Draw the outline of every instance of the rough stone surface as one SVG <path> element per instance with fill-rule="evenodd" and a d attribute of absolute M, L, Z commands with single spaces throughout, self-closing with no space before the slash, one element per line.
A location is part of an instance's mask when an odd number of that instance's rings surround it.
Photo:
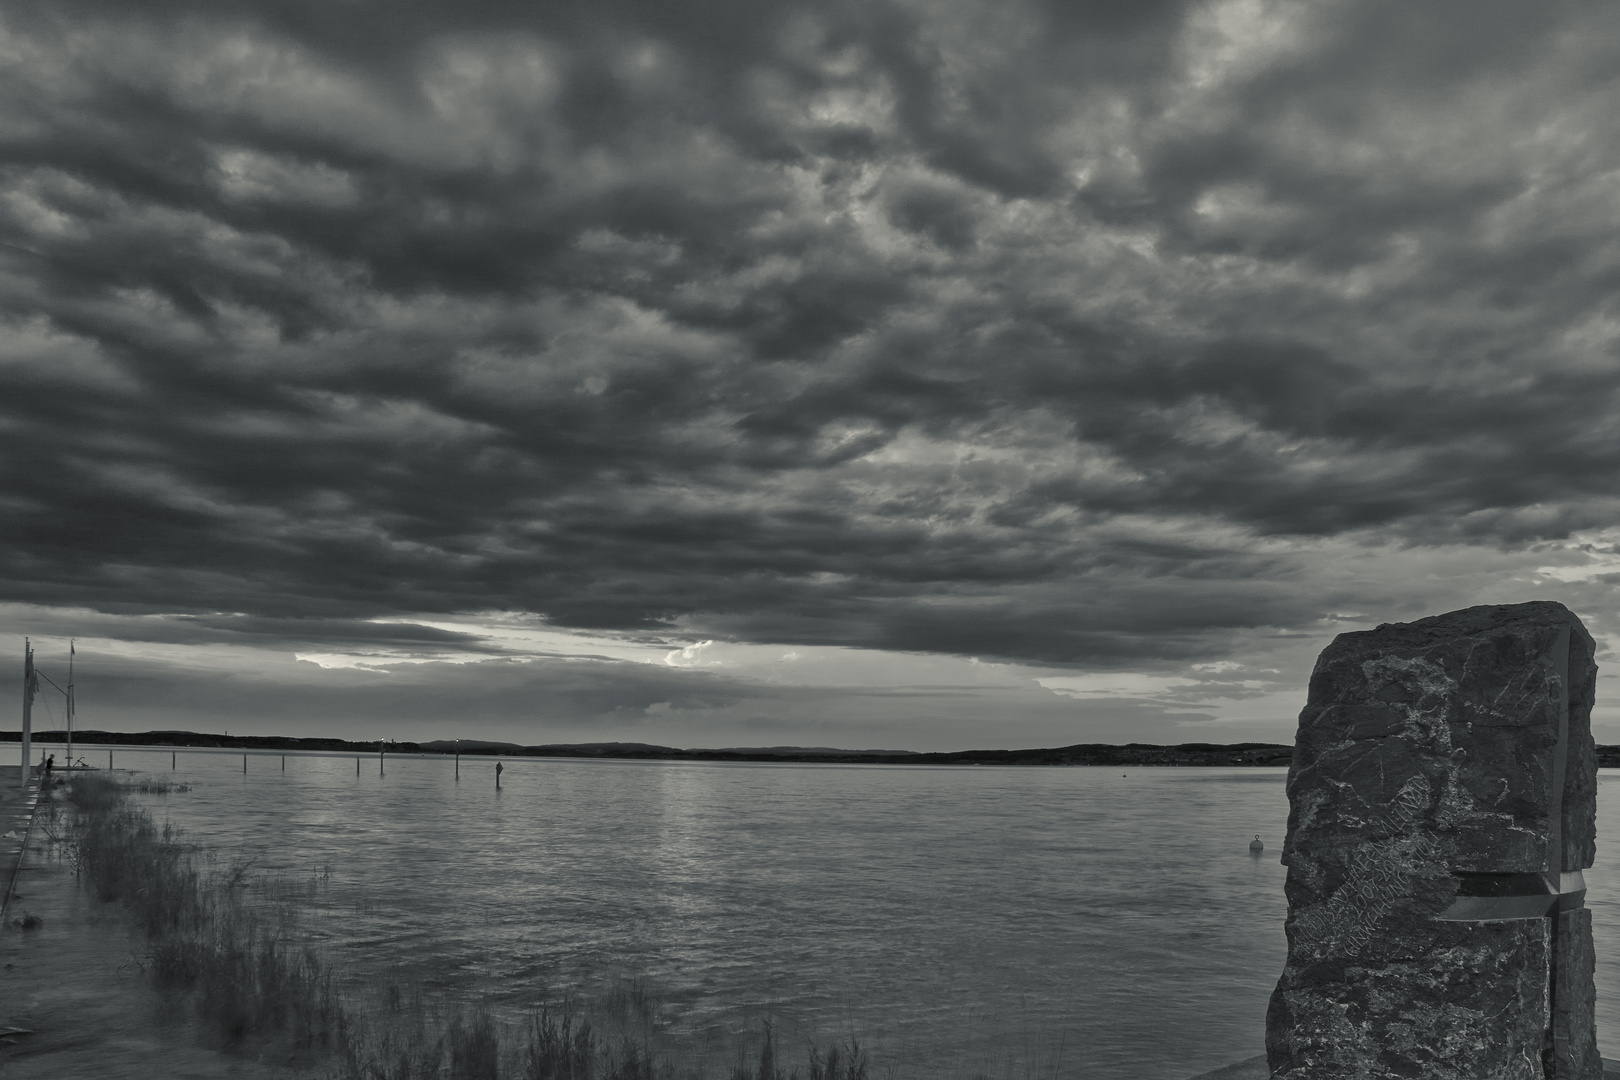
<path fill-rule="evenodd" d="M 1581 934 L 1590 953 L 1589 920 L 1536 918 L 1489 922 L 1437 921 L 1458 894 L 1457 872 L 1538 874 L 1586 868 L 1593 861 L 1596 766 L 1589 721 L 1595 675 L 1592 640 L 1575 616 L 1558 603 L 1478 607 L 1339 637 L 1318 658 L 1300 723 L 1288 781 L 1291 810 L 1282 859 L 1287 866 L 1289 959 L 1268 1011 L 1267 1052 L 1274 1076 L 1294 1080 L 1394 1077 L 1494 1079 L 1595 1078 L 1577 1016 L 1563 1015 L 1564 1043 L 1583 1058 L 1557 1065 L 1553 1035 L 1554 970 L 1561 1005 L 1590 999 L 1591 974 L 1578 975 Z M 1563 786 L 1555 791 L 1560 722 L 1567 722 Z"/>
<path fill-rule="evenodd" d="M 1555 1050 L 1558 1057 L 1558 1076 L 1586 1078 L 1601 1076 L 1603 1066 L 1595 1038 L 1595 958 L 1591 930 L 1591 911 L 1581 909 L 1561 913 L 1557 932 L 1554 997 L 1557 1003 L 1553 1031 Z"/>
<path fill-rule="evenodd" d="M 1568 759 L 1563 797 L 1563 857 L 1561 869 L 1572 870 L 1590 868 L 1594 863 L 1597 781 L 1597 759 L 1590 718 L 1594 701 L 1597 670 L 1592 640 L 1578 620 L 1574 619 L 1569 657 L 1570 675 Z"/>

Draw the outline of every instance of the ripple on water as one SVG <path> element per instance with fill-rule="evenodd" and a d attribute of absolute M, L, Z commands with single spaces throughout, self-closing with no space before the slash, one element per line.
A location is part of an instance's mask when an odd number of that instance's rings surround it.
<path fill-rule="evenodd" d="M 1266 1001 L 1284 959 L 1281 847 L 1287 812 L 1282 769 L 1133 769 L 1127 780 L 1109 769 L 832 766 L 524 760 L 508 762 L 501 793 L 470 777 L 489 764 L 463 759 L 459 785 L 447 759 L 390 759 L 386 777 L 354 774 L 353 759 L 288 756 L 287 772 L 233 773 L 228 758 L 182 754 L 178 776 L 194 790 L 147 800 L 197 839 L 292 873 L 331 867 L 318 901 L 320 930 L 357 980 L 385 973 L 522 1007 L 565 986 L 597 986 L 624 974 L 648 977 L 683 1030 L 737 1030 L 769 1011 L 785 1029 L 825 1040 L 852 1032 L 920 1077 L 1031 1062 L 1067 1075 L 1174 1080 L 1261 1052 Z M 1601 1002 L 1620 1001 L 1620 912 L 1615 861 L 1600 845 L 1599 864 L 1588 876 L 1599 942 Z M 1608 772 L 1600 789 L 1600 837 L 1620 835 L 1620 803 Z M 1620 1057 L 1620 1031 L 1599 1030 L 1605 1053 Z M 1267 852 L 1251 858 L 1246 844 L 1258 832 Z"/>

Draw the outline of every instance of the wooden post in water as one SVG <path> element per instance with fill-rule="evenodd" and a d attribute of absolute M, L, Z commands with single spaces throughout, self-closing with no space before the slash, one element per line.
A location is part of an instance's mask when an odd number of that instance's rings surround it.
<path fill-rule="evenodd" d="M 247 772 L 247 756 L 244 752 L 243 757 L 243 770 L 244 776 Z"/>
<path fill-rule="evenodd" d="M 385 775 L 384 766 L 384 744 L 380 739 L 379 744 L 379 775 L 381 776 Z"/>
<path fill-rule="evenodd" d="M 459 782 L 459 749 L 455 755 L 455 779 Z"/>
<path fill-rule="evenodd" d="M 171 771 L 177 768 L 177 751 L 171 751 Z"/>
<path fill-rule="evenodd" d="M 361 759 L 357 755 L 356 762 L 356 774 L 357 778 L 360 774 Z"/>
<path fill-rule="evenodd" d="M 108 754 L 109 763 L 108 768 L 110 772 L 113 768 L 113 752 L 109 749 Z"/>
<path fill-rule="evenodd" d="M 285 753 L 281 757 L 281 771 L 285 772 Z"/>
<path fill-rule="evenodd" d="M 495 769 L 496 788 L 499 790 L 501 786 L 501 776 L 503 769 L 503 764 L 497 761 Z"/>

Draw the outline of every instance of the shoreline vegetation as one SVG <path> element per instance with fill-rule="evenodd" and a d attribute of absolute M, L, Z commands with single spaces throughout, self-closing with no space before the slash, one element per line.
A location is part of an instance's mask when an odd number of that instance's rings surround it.
<path fill-rule="evenodd" d="M 118 903 L 130 928 L 144 941 L 138 965 L 151 984 L 175 1006 L 189 1010 L 219 1049 L 327 1080 L 868 1080 L 868 1055 L 854 1039 L 826 1046 L 809 1043 L 798 1056 L 780 1046 L 768 1020 L 757 1034 L 739 1036 L 721 1050 L 689 1047 L 659 1028 L 656 1002 L 639 983 L 632 982 L 593 998 L 569 994 L 537 1004 L 519 1023 L 479 1006 L 467 1007 L 430 998 L 421 987 L 392 985 L 369 998 L 340 988 L 340 973 L 300 929 L 299 897 L 319 884 L 252 876 L 248 864 L 223 865 L 131 800 L 130 793 L 164 794 L 189 788 L 148 779 L 131 782 L 93 772 L 64 780 L 70 816 L 51 836 L 83 886 L 102 903 Z"/>

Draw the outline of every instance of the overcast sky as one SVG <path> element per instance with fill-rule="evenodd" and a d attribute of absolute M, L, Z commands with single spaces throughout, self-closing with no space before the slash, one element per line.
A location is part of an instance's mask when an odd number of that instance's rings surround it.
<path fill-rule="evenodd" d="M 1620 742 L 1620 619 L 1620 6 L 1605 3 L 1060 0 L 369 3 L 365 0 L 10 0 L 0 12 L 0 627 L 13 650 L 0 691 L 16 703 L 23 635 L 59 682 L 69 635 L 79 639 L 80 726 L 385 737 L 915 748 L 1291 739 L 1313 658 L 1336 633 L 1483 603 L 1561 600 L 1600 641 L 1599 741 Z M 60 698 L 48 690 L 35 725 L 60 727 Z"/>

